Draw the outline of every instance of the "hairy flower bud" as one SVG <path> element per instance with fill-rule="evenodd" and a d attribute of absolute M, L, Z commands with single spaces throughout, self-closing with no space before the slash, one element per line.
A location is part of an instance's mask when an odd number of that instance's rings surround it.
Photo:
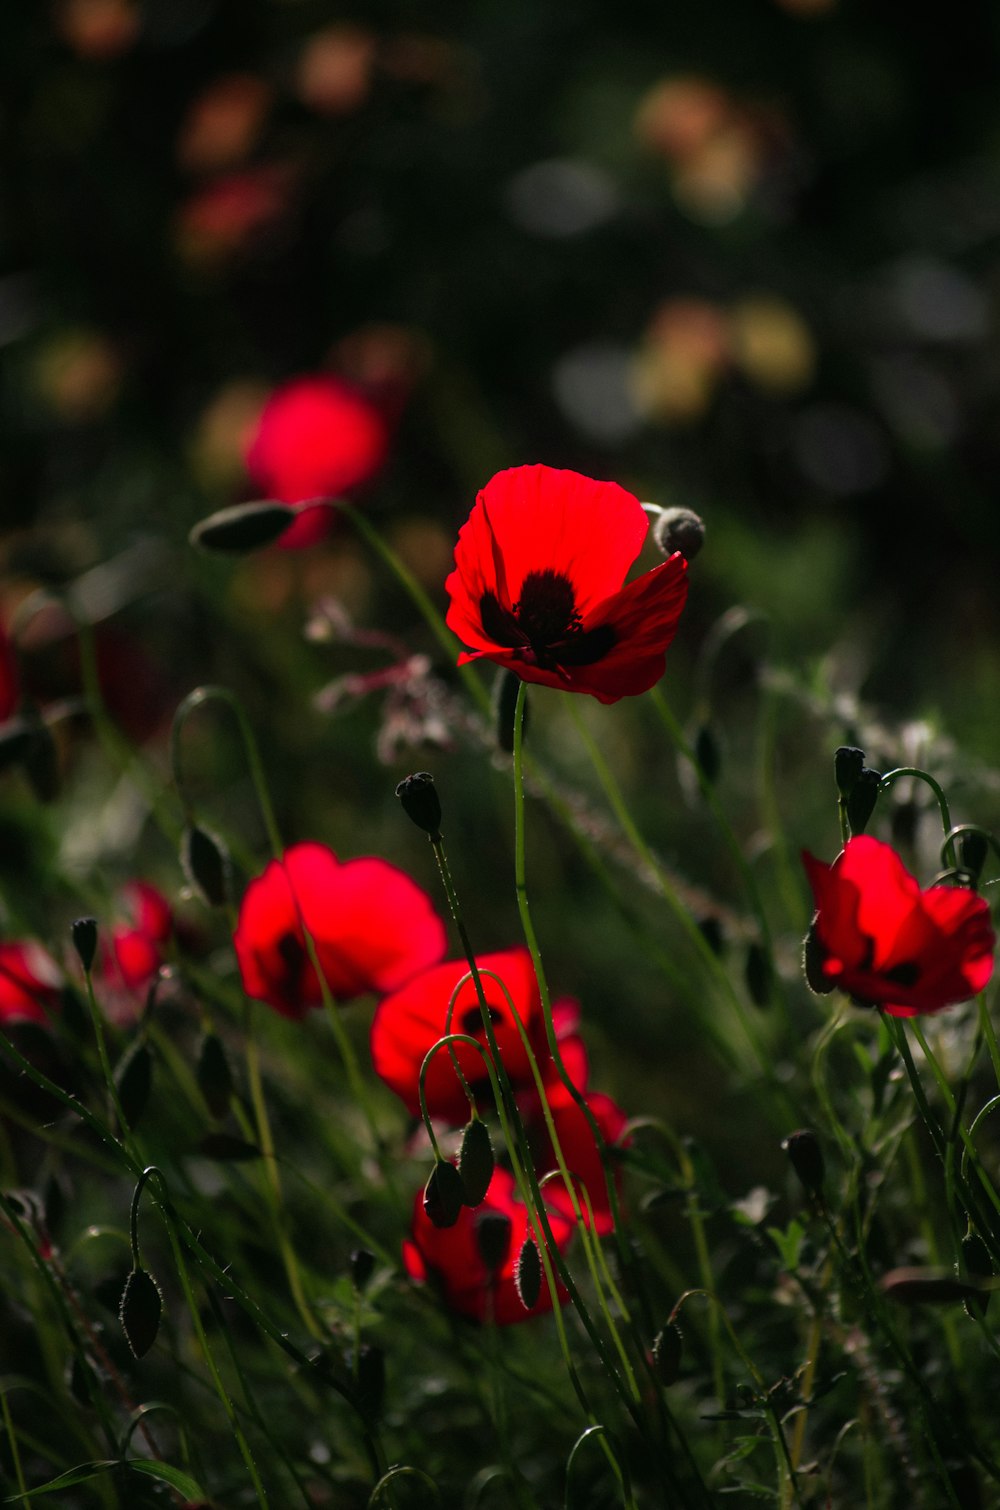
<path fill-rule="evenodd" d="M 678 551 L 688 561 L 692 560 L 702 548 L 705 536 L 705 526 L 703 520 L 690 509 L 683 507 L 669 507 L 662 510 L 656 518 L 653 527 L 653 538 L 660 551 L 668 557 Z"/>
<path fill-rule="evenodd" d="M 808 1129 L 800 1129 L 789 1135 L 781 1144 L 805 1190 L 812 1196 L 820 1196 L 825 1176 L 825 1165 L 822 1150 L 816 1134 Z"/>
<path fill-rule="evenodd" d="M 427 772 L 417 772 L 407 777 L 396 786 L 395 793 L 400 800 L 407 816 L 433 840 L 440 839 L 441 807 L 435 786 L 433 775 Z"/>
<path fill-rule="evenodd" d="M 85 971 L 89 972 L 93 964 L 96 950 L 98 935 L 98 927 L 96 919 L 89 917 L 85 917 L 76 920 L 71 926 L 71 934 L 73 943 Z"/>
<path fill-rule="evenodd" d="M 845 799 L 846 810 L 852 836 L 863 834 L 875 806 L 881 784 L 881 773 L 866 767 L 860 774 L 852 789 Z"/>
<path fill-rule="evenodd" d="M 856 784 L 864 768 L 865 752 L 857 747 L 841 746 L 835 752 L 835 779 L 840 795 L 846 799 Z"/>
<path fill-rule="evenodd" d="M 487 1270 L 494 1274 L 504 1267 L 511 1245 L 512 1224 L 510 1219 L 504 1212 L 487 1209 L 478 1213 L 475 1219 L 474 1230 L 478 1252 Z"/>

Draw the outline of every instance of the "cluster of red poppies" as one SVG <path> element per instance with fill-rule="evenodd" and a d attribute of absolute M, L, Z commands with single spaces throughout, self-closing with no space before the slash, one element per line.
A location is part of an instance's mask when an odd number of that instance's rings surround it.
<path fill-rule="evenodd" d="M 540 465 L 500 472 L 479 495 L 456 547 L 447 622 L 466 648 L 459 661 L 489 658 L 529 682 L 592 695 L 606 704 L 647 690 L 657 683 L 687 595 L 687 560 L 658 530 L 667 560 L 626 584 L 624 580 L 648 533 L 648 515 L 637 499 L 620 487 Z M 420 1115 L 419 1079 L 429 1051 L 451 1030 L 475 1039 L 484 1053 L 462 1041 L 435 1055 L 424 1070 L 425 1110 L 438 1125 L 457 1129 L 469 1115 L 466 1087 L 477 1102 L 490 1100 L 482 1009 L 464 960 L 444 961 L 445 929 L 423 891 L 394 867 L 374 858 L 341 862 L 320 844 L 300 844 L 269 865 L 246 891 L 234 942 L 246 991 L 289 1017 L 299 1017 L 324 999 L 343 1001 L 370 992 L 380 997 L 370 1036 L 373 1066 L 415 1117 Z M 804 856 L 817 910 L 807 945 L 807 976 L 814 990 L 841 989 L 856 1001 L 898 1015 L 934 1012 L 983 990 L 992 972 L 994 943 L 988 904 L 967 886 L 938 884 L 923 891 L 890 847 L 862 834 L 850 840 L 832 866 Z M 588 1067 L 574 1002 L 558 1002 L 552 1015 L 562 1073 L 550 1052 L 534 969 L 526 949 L 512 949 L 478 959 L 493 1035 L 541 1176 L 556 1169 L 555 1137 L 565 1166 L 587 1194 L 598 1235 L 613 1226 L 608 1185 L 594 1124 L 608 1145 L 622 1136 L 625 1116 L 609 1098 L 587 1091 Z M 419 1196 L 403 1261 L 414 1278 L 437 1277 L 453 1309 L 507 1323 L 552 1304 L 546 1289 L 527 1311 L 514 1285 L 515 1257 L 531 1229 L 510 1173 L 498 1166 L 480 1207 L 464 1207 L 452 1226 L 436 1226 Z M 574 1201 L 560 1179 L 546 1185 L 552 1240 L 561 1248 L 573 1234 Z M 308 415 L 320 392 L 291 394 L 289 413 Z M 263 438 L 253 460 L 266 479 Z M 316 482 L 312 477 L 291 490 L 300 497 Z"/>
<path fill-rule="evenodd" d="M 95 994 L 105 1014 L 113 1021 L 124 1022 L 134 1020 L 165 959 L 173 924 L 172 910 L 163 894 L 149 882 L 134 880 L 123 885 L 116 900 L 116 915 L 107 938 L 103 938 L 94 964 Z M 58 962 L 34 939 L 18 939 L 0 942 L 0 1022 L 32 1021 L 45 1025 L 60 1007 L 64 976 Z"/>
<path fill-rule="evenodd" d="M 374 1069 L 416 1118 L 420 1116 L 419 1080 L 426 1054 L 450 1029 L 473 1038 L 488 1052 L 480 1007 L 465 959 L 440 962 L 446 945 L 444 925 L 422 890 L 399 869 L 373 856 L 342 862 L 324 845 L 304 842 L 289 849 L 246 888 L 234 941 L 245 991 L 286 1016 L 298 1019 L 324 1002 L 341 1003 L 366 993 L 380 996 L 372 1027 L 371 1048 Z M 546 1107 L 567 1168 L 587 1193 L 597 1233 L 606 1233 L 613 1223 L 601 1154 L 590 1125 L 572 1090 L 583 1096 L 605 1143 L 617 1141 L 626 1117 L 609 1097 L 587 1091 L 589 1069 L 574 1001 L 557 1002 L 552 1013 L 562 1061 L 573 1090 L 562 1080 L 549 1050 L 536 977 L 528 950 L 518 947 L 477 958 L 498 1050 L 530 1141 L 536 1169 L 541 1177 L 557 1167 Z M 488 1309 L 498 1323 L 518 1320 L 529 1314 L 516 1293 L 512 1266 L 528 1229 L 527 1211 L 517 1199 L 511 1174 L 498 1166 L 481 1205 L 464 1209 L 453 1227 L 435 1228 L 418 1197 L 411 1239 L 404 1252 L 408 1271 L 421 1279 L 435 1274 L 454 1309 L 482 1319 Z M 424 1085 L 427 1113 L 440 1128 L 459 1128 L 469 1117 L 469 1104 L 450 1055 L 442 1049 L 431 1062 Z M 459 1043 L 453 1052 L 473 1096 L 486 1108 L 491 1098 L 486 1059 L 468 1043 Z M 562 1247 L 573 1232 L 573 1198 L 560 1180 L 546 1185 L 553 1239 Z M 476 1240 L 484 1222 L 506 1219 L 506 1241 L 484 1257 Z M 530 1313 L 546 1309 L 552 1299 L 544 1289 Z"/>

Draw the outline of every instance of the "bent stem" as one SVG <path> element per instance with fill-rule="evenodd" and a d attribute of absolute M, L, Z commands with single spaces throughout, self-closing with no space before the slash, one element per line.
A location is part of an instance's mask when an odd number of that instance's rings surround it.
<path fill-rule="evenodd" d="M 170 760 L 175 784 L 186 814 L 190 820 L 193 808 L 188 798 L 181 757 L 181 733 L 191 713 L 212 701 L 222 702 L 235 716 L 243 745 L 252 784 L 264 824 L 273 858 L 279 861 L 282 850 L 281 841 L 258 747 L 250 722 L 238 697 L 227 688 L 217 685 L 204 685 L 195 689 L 182 700 L 175 713 L 170 735 Z"/>
<path fill-rule="evenodd" d="M 938 803 L 943 828 L 946 835 L 950 833 L 952 826 L 948 803 L 943 790 L 939 783 L 926 771 L 913 767 L 901 767 L 884 774 L 879 783 L 879 792 L 888 792 L 895 781 L 904 777 L 911 777 L 924 781 L 933 791 Z"/>

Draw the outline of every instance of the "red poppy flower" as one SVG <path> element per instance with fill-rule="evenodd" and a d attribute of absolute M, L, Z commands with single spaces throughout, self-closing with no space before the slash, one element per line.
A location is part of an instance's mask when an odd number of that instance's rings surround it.
<path fill-rule="evenodd" d="M 385 463 L 388 447 L 388 429 L 382 414 L 360 390 L 336 376 L 322 375 L 297 378 L 276 389 L 265 405 L 245 457 L 250 476 L 266 496 L 288 504 L 346 494 L 369 481 Z M 336 516 L 328 507 L 305 508 L 280 538 L 280 546 L 295 548 L 312 544 L 327 534 Z"/>
<path fill-rule="evenodd" d="M 371 1029 L 371 1051 L 375 1070 L 404 1102 L 413 1116 L 420 1116 L 418 1084 L 421 1065 L 427 1052 L 445 1032 L 450 995 L 469 967 L 464 959 L 449 961 L 422 973 L 379 1004 Z M 494 971 L 505 983 L 536 1053 L 543 1053 L 544 1033 L 538 987 L 529 952 L 524 947 L 476 957 L 481 969 Z M 481 979 L 500 1054 L 514 1089 L 532 1084 L 531 1069 L 516 1025 L 501 989 L 488 975 Z M 431 1117 L 460 1126 L 468 1117 L 468 1104 L 446 1049 L 438 1050 L 425 1080 L 427 1107 Z M 452 1017 L 451 1031 L 465 1033 L 485 1044 L 485 1033 L 474 985 L 471 978 L 459 992 Z M 488 1093 L 488 1074 L 483 1057 L 469 1045 L 455 1045 L 455 1054 L 472 1090 Z"/>
<path fill-rule="evenodd" d="M 639 501 L 615 483 L 595 481 L 573 472 L 535 464 L 499 472 L 479 495 L 454 552 L 456 565 L 445 585 L 452 598 L 446 623 L 467 648 L 459 664 L 486 656 L 528 681 L 589 693 L 605 703 L 646 691 L 659 680 L 687 593 L 687 563 L 679 553 L 624 586 L 624 578 L 647 536 L 648 519 Z"/>
<path fill-rule="evenodd" d="M 19 700 L 20 691 L 17 665 L 10 640 L 2 625 L 0 625 L 0 723 L 13 716 Z"/>
<path fill-rule="evenodd" d="M 389 992 L 439 959 L 446 944 L 445 926 L 422 890 L 400 870 L 379 858 L 360 858 L 341 863 L 329 848 L 310 842 L 293 846 L 248 886 L 241 905 L 234 943 L 245 992 L 289 1017 L 298 1018 L 323 1001 L 319 981 L 306 949 L 304 928 L 312 938 L 323 974 L 334 998 L 343 1001 L 370 992 Z"/>
<path fill-rule="evenodd" d="M 929 1014 L 972 996 L 984 988 L 992 974 L 995 939 L 987 901 L 963 888 L 937 884 L 923 891 L 891 847 L 865 834 L 851 839 L 831 866 L 803 854 L 817 909 L 807 944 L 807 969 L 812 988 L 827 991 L 838 987 L 862 1003 L 882 1006 L 892 1016 Z"/>
<path fill-rule="evenodd" d="M 121 889 L 121 905 L 127 919 L 112 928 L 110 955 L 105 954 L 101 973 L 108 983 L 137 995 L 144 991 L 157 973 L 164 959 L 164 948 L 172 930 L 172 912 L 166 898 L 150 882 L 130 881 Z"/>
<path fill-rule="evenodd" d="M 567 1168 L 586 1189 L 593 1210 L 595 1230 L 603 1236 L 614 1228 L 605 1169 L 599 1148 L 587 1118 L 559 1076 L 551 1058 L 546 1054 L 542 1064 L 546 1098 Z M 579 1033 L 579 1006 L 574 1000 L 566 999 L 553 1003 L 553 1018 L 563 1066 L 575 1087 L 583 1093 L 605 1143 L 615 1144 L 626 1126 L 626 1115 L 609 1096 L 588 1090 L 589 1066 L 586 1050 Z M 536 1168 L 541 1177 L 558 1167 L 537 1091 L 533 1089 L 518 1095 L 518 1104 L 533 1145 Z M 545 1187 L 547 1202 L 567 1218 L 573 1218 L 573 1201 L 561 1181 L 550 1180 Z M 587 1211 L 581 1202 L 585 1221 Z"/>
<path fill-rule="evenodd" d="M 108 939 L 102 939 L 95 975 L 97 996 L 105 1013 L 113 1022 L 126 1023 L 135 1019 L 136 1013 L 165 960 L 167 943 L 173 930 L 173 916 L 169 902 L 156 887 L 146 881 L 130 881 L 122 887 L 117 902 L 118 918 L 113 924 Z"/>
<path fill-rule="evenodd" d="M 32 941 L 12 941 L 0 944 L 0 1022 L 7 1023 L 19 1020 L 28 1020 L 44 1024 L 60 1004 L 61 974 L 56 964 L 40 945 Z"/>
<path fill-rule="evenodd" d="M 411 1239 L 403 1243 L 403 1264 L 410 1277 L 421 1282 L 437 1278 L 449 1307 L 480 1322 L 490 1317 L 497 1325 L 513 1324 L 552 1309 L 552 1299 L 544 1276 L 536 1305 L 526 1311 L 516 1291 L 513 1269 L 526 1237 L 532 1234 L 526 1209 L 516 1197 L 514 1177 L 499 1166 L 494 1172 L 484 1203 L 475 1209 L 463 1208 L 455 1226 L 437 1229 L 424 1212 L 421 1192 L 415 1200 Z M 496 1244 L 503 1259 L 492 1272 L 484 1260 L 477 1229 L 481 1223 L 500 1219 L 509 1223 L 506 1244 Z M 561 1252 L 572 1238 L 573 1224 L 553 1211 L 549 1218 L 556 1246 Z M 569 1297 L 560 1285 L 559 1297 L 562 1304 Z"/>

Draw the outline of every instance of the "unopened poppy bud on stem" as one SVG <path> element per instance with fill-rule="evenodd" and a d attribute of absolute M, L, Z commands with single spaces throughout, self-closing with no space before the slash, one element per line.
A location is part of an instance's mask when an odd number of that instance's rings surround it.
<path fill-rule="evenodd" d="M 880 789 L 881 775 L 878 771 L 866 768 L 861 773 L 852 790 L 845 800 L 848 821 L 852 837 L 863 834 L 874 810 Z"/>
<path fill-rule="evenodd" d="M 479 1255 L 488 1271 L 494 1274 L 502 1269 L 507 1260 L 511 1245 L 512 1233 L 512 1224 L 510 1219 L 505 1213 L 488 1209 L 479 1212 L 475 1220 L 474 1229 L 476 1242 Z"/>
<path fill-rule="evenodd" d="M 789 1135 L 781 1144 L 805 1190 L 813 1197 L 821 1196 L 825 1175 L 825 1166 L 822 1150 L 816 1134 L 808 1129 L 800 1129 Z"/>
<path fill-rule="evenodd" d="M 85 917 L 76 920 L 71 926 L 71 934 L 73 943 L 85 971 L 89 972 L 93 964 L 97 945 L 98 931 L 97 920 L 91 917 Z"/>
<path fill-rule="evenodd" d="M 705 536 L 705 526 L 703 520 L 691 510 L 683 507 L 667 507 L 660 512 L 653 525 L 653 539 L 663 554 L 668 557 L 678 552 L 689 562 L 701 551 Z"/>
<path fill-rule="evenodd" d="M 441 807 L 432 775 L 428 772 L 416 772 L 399 783 L 395 790 L 408 817 L 433 840 L 440 840 Z"/>
<path fill-rule="evenodd" d="M 839 793 L 845 799 L 849 796 L 864 769 L 865 755 L 864 751 L 856 747 L 841 746 L 835 752 L 835 778 Z"/>

